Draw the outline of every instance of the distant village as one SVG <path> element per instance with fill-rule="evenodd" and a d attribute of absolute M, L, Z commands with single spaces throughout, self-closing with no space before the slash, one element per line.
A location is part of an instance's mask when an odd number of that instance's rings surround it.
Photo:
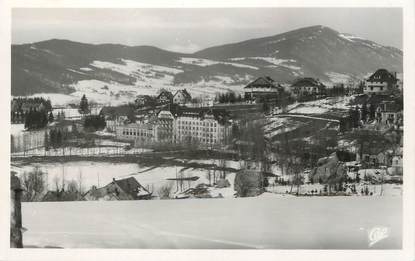
<path fill-rule="evenodd" d="M 241 162 L 239 169 L 217 166 L 208 173 L 208 182 L 197 184 L 198 176 L 177 176 L 171 179 L 177 192 L 172 194 L 172 188 L 162 187 L 157 192 L 142 185 L 135 177 L 115 178 L 103 186 L 94 186 L 82 192 L 77 184 L 56 185 L 56 189 L 44 189 L 40 192 L 26 189 L 26 201 L 109 200 L 133 200 L 159 198 L 194 198 L 223 197 L 220 192 L 216 197 L 209 193 L 213 187 L 219 189 L 233 187 L 235 197 L 257 196 L 265 192 L 297 196 L 382 195 L 386 189 L 385 184 L 402 184 L 403 112 L 403 90 L 402 77 L 384 69 L 378 69 L 367 78 L 358 82 L 337 84 L 328 87 L 316 78 L 299 78 L 289 84 L 281 83 L 267 76 L 259 77 L 245 86 L 242 93 L 227 92 L 219 93 L 214 97 L 192 97 L 191 92 L 183 88 L 173 93 L 162 88 L 156 96 L 142 95 L 133 98 L 130 103 L 118 106 L 99 106 L 91 101 L 84 95 L 77 104 L 70 104 L 65 107 L 54 107 L 52 102 L 46 98 L 14 97 L 11 101 L 11 124 L 24 127 L 11 134 L 11 161 L 26 160 L 55 160 L 73 157 L 80 158 L 108 157 L 108 160 L 125 157 L 132 158 L 155 157 L 185 153 L 189 158 L 198 157 L 213 158 Z M 20 176 L 23 186 L 28 186 L 28 178 Z M 235 173 L 233 180 L 228 179 L 229 172 Z"/>

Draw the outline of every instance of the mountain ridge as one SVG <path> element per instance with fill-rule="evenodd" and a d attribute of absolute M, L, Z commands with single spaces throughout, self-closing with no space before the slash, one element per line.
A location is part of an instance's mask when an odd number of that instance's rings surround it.
<path fill-rule="evenodd" d="M 12 95 L 29 95 L 39 93 L 61 93 L 66 94 L 92 91 L 101 95 L 136 95 L 144 93 L 151 93 L 161 88 L 173 89 L 188 88 L 191 92 L 212 94 L 216 92 L 231 90 L 242 91 L 243 86 L 258 76 L 268 75 L 280 82 L 289 82 L 299 77 L 314 77 L 330 83 L 360 78 L 379 68 L 385 68 L 392 71 L 402 72 L 403 53 L 398 48 L 380 45 L 372 41 L 348 34 L 341 33 L 326 26 L 318 25 L 297 29 L 279 34 L 209 47 L 192 53 L 173 52 L 149 45 L 130 46 L 116 43 L 90 44 L 63 39 L 53 39 L 32 43 L 11 45 L 12 59 Z M 110 90 L 105 94 L 101 87 L 107 86 Z"/>

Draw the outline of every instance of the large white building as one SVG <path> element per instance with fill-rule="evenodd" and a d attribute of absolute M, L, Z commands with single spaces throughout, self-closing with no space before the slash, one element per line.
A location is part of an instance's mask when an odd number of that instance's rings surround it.
<path fill-rule="evenodd" d="M 138 123 L 128 124 L 116 127 L 116 134 L 118 138 L 128 140 L 134 140 L 136 144 L 145 143 L 173 143 L 192 144 L 204 146 L 211 146 L 223 144 L 229 140 L 231 127 L 224 111 L 196 108 L 176 108 L 173 112 L 169 110 L 163 110 L 158 113 L 157 117 L 148 123 Z"/>
<path fill-rule="evenodd" d="M 211 110 L 206 111 L 198 110 L 194 110 L 190 111 L 184 111 L 181 115 L 176 118 L 175 125 L 175 142 L 193 142 L 198 143 L 202 145 L 211 145 L 222 144 L 226 142 L 230 135 L 230 127 L 228 123 L 224 118 L 222 122 L 220 118 L 224 116 L 219 112 L 215 112 Z"/>

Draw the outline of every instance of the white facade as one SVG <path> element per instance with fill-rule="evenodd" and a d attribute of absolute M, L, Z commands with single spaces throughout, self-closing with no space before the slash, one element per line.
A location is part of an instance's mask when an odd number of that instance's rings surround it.
<path fill-rule="evenodd" d="M 374 82 L 366 81 L 366 83 L 363 89 L 363 92 L 366 94 L 379 94 L 388 92 L 388 83 L 386 82 Z"/>
<path fill-rule="evenodd" d="M 139 123 L 129 124 L 120 126 L 116 126 L 116 136 L 121 139 L 129 140 L 133 140 L 137 143 L 141 142 L 145 143 L 158 142 L 191 143 L 209 146 L 225 143 L 230 134 L 230 127 L 219 123 L 212 114 L 205 114 L 202 118 L 198 112 L 186 112 L 179 116 L 174 118 L 171 113 L 162 111 L 158 116 L 158 120 L 148 124 Z"/>
<path fill-rule="evenodd" d="M 138 141 L 141 142 L 151 142 L 155 141 L 155 128 L 150 124 L 140 124 L 135 123 L 131 124 L 127 124 L 122 126 L 117 126 L 116 129 L 116 136 L 121 139 Z"/>
<path fill-rule="evenodd" d="M 177 118 L 174 124 L 175 142 L 197 142 L 201 144 L 207 145 L 211 145 L 218 144 L 225 142 L 229 134 L 229 129 L 227 126 L 219 124 L 219 122 L 215 119 L 213 115 L 207 114 L 204 118 L 200 117 L 198 113 L 187 113 Z"/>

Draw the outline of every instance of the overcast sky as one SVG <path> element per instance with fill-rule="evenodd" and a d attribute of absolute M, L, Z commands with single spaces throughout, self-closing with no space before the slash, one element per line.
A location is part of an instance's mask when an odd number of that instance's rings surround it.
<path fill-rule="evenodd" d="M 382 44 L 396 47 L 402 49 L 402 10 L 398 8 L 245 8 L 193 9 L 187 8 L 177 9 L 53 9 L 35 8 L 37 9 L 13 9 L 12 16 L 12 43 L 17 44 L 35 42 L 54 38 L 71 40 L 88 43 L 116 43 L 128 45 L 151 45 L 172 51 L 187 52 L 193 52 L 207 47 L 278 34 L 298 28 L 315 25 L 323 25 L 344 33 L 350 33 Z"/>

